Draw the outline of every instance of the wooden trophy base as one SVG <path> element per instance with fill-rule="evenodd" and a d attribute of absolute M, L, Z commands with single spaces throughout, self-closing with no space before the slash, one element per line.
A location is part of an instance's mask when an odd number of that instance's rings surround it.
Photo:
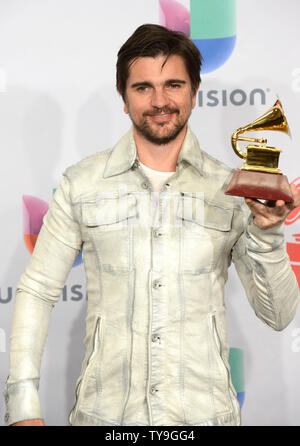
<path fill-rule="evenodd" d="M 225 192 L 226 194 L 245 197 L 277 201 L 275 200 L 283 200 L 286 202 L 292 202 L 293 200 L 292 195 L 286 175 L 246 170 L 237 170 L 233 176 Z"/>

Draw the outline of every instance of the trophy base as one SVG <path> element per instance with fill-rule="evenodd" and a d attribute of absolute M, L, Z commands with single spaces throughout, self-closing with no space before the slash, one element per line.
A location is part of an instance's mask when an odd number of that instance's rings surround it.
<path fill-rule="evenodd" d="M 278 200 L 282 200 L 286 202 L 292 202 L 293 200 L 292 195 L 286 175 L 268 173 L 264 172 L 241 170 L 237 170 L 233 176 L 225 192 L 226 194 L 245 197 L 262 199 L 275 201 Z"/>

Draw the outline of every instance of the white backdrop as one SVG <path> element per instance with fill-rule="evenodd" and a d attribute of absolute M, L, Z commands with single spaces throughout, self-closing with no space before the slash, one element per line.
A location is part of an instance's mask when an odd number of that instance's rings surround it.
<path fill-rule="evenodd" d="M 122 102 L 115 89 L 115 67 L 117 51 L 133 31 L 142 23 L 159 23 L 158 0 L 35 0 L 0 0 L 0 137 L 1 159 L 0 167 L 1 189 L 0 336 L 0 386 L 2 391 L 8 371 L 10 330 L 16 285 L 30 257 L 23 240 L 22 195 L 31 195 L 48 202 L 66 167 L 93 153 L 111 147 L 129 127 L 130 122 L 123 112 Z M 235 129 L 252 121 L 272 106 L 278 94 L 284 105 L 293 136 L 291 142 L 286 135 L 270 132 L 269 143 L 283 149 L 280 160 L 280 167 L 291 181 L 300 177 L 300 128 L 298 124 L 300 97 L 300 31 L 299 24 L 300 4 L 298 0 L 289 0 L 284 3 L 280 0 L 237 0 L 237 40 L 233 54 L 221 68 L 202 76 L 203 101 L 194 110 L 190 121 L 203 149 L 233 167 L 239 167 L 242 161 L 231 151 L 230 136 Z M 230 346 L 243 349 L 245 364 L 245 402 L 242 409 L 242 425 L 300 425 L 300 312 L 299 307 L 295 320 L 282 332 L 274 332 L 255 317 L 233 267 L 226 288 Z M 42 364 L 40 391 L 43 412 L 47 425 L 65 425 L 74 400 L 75 383 L 80 371 L 83 349 L 85 307 L 86 303 L 83 264 L 71 269 L 62 298 L 53 311 L 50 329 Z M 228 97 L 234 89 L 242 89 L 248 97 L 244 105 L 234 105 L 228 100 L 225 106 L 221 100 L 224 89 Z M 295 245 L 300 266 L 300 243 L 296 243 L 294 234 L 300 234 L 300 220 L 286 226 L 286 241 Z M 249 93 L 256 88 L 264 90 L 265 102 L 257 96 L 254 104 L 250 106 Z M 213 107 L 206 95 L 212 89 L 221 101 Z M 0 397 L 0 425 L 4 422 L 4 399 Z"/>

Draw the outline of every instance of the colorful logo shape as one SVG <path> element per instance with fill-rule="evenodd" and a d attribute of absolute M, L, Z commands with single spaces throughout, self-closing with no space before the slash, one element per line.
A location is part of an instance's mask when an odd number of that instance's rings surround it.
<path fill-rule="evenodd" d="M 244 368 L 244 363 L 243 350 L 236 348 L 230 348 L 228 361 L 230 366 L 230 370 L 232 383 L 237 393 L 237 397 L 241 408 L 242 408 L 245 398 L 245 391 Z"/>
<path fill-rule="evenodd" d="M 38 198 L 31 196 L 27 195 L 23 195 L 23 235 L 25 244 L 29 252 L 32 254 L 39 233 L 43 222 L 43 216 L 47 213 L 48 209 L 48 203 Z"/>
<path fill-rule="evenodd" d="M 49 207 L 48 203 L 43 200 L 36 197 L 27 195 L 23 195 L 23 235 L 25 244 L 29 252 L 32 254 L 41 228 L 43 223 L 43 219 L 47 212 Z M 81 250 L 73 266 L 74 267 L 82 263 L 82 255 Z"/>
<path fill-rule="evenodd" d="M 203 58 L 202 73 L 208 73 L 214 71 L 223 65 L 228 59 L 232 53 L 236 42 L 236 0 L 189 0 L 190 7 L 188 10 L 187 1 L 183 2 L 176 0 L 159 0 L 159 23 L 169 29 L 183 32 L 190 37 L 198 48 Z"/>
<path fill-rule="evenodd" d="M 294 242 L 287 242 L 286 245 L 287 252 L 290 258 L 292 268 L 297 278 L 298 283 L 300 288 L 300 233 L 296 233 L 298 234 L 293 234 Z M 300 206 L 296 207 L 287 217 L 285 221 L 285 225 L 291 225 L 296 224 L 297 221 L 300 220 Z M 291 182 L 295 185 L 300 193 L 300 176 Z"/>

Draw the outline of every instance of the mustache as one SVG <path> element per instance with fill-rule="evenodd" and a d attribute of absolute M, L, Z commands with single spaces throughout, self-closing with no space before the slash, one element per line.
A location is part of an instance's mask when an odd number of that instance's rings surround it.
<path fill-rule="evenodd" d="M 153 116 L 158 114 L 162 114 L 175 113 L 179 114 L 179 109 L 175 108 L 164 107 L 160 108 L 156 108 L 153 110 L 149 111 L 145 111 L 143 114 L 143 116 Z"/>

